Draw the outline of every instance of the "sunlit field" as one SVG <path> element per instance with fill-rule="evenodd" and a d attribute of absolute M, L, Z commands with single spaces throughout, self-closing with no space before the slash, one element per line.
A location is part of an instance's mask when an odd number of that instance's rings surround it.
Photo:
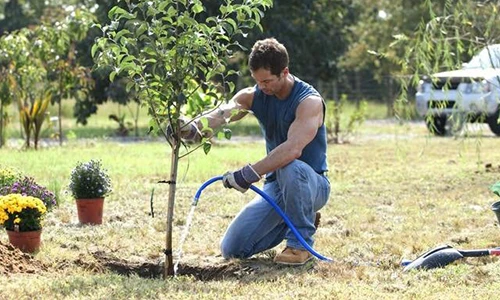
<path fill-rule="evenodd" d="M 424 271 L 402 272 L 401 260 L 415 258 L 426 250 L 442 244 L 448 244 L 458 249 L 479 249 L 499 246 L 500 226 L 489 206 L 498 199 L 488 188 L 500 179 L 499 140 L 484 126 L 468 126 L 462 136 L 437 138 L 429 135 L 423 122 L 398 122 L 391 120 L 368 120 L 340 144 L 330 144 L 328 149 L 329 175 L 332 186 L 329 202 L 322 211 L 322 221 L 316 236 L 315 251 L 333 258 L 333 262 L 316 261 L 303 267 L 280 267 L 272 263 L 273 251 L 266 252 L 245 260 L 224 261 L 220 256 L 219 242 L 229 222 L 254 195 L 251 190 L 244 194 L 223 188 L 221 182 L 216 182 L 204 191 L 196 208 L 192 225 L 183 248 L 183 256 L 176 258 L 184 272 L 190 267 L 199 271 L 163 280 L 160 275 L 146 278 L 140 274 L 125 274 L 109 267 L 102 257 L 137 265 L 145 263 L 161 265 L 165 243 L 167 185 L 157 182 L 169 178 L 170 148 L 162 139 L 144 136 L 140 139 L 86 138 L 67 139 L 62 147 L 49 143 L 37 151 L 23 149 L 15 142 L 0 150 L 0 165 L 14 167 L 55 191 L 61 203 L 46 218 L 42 236 L 43 248 L 33 257 L 46 267 L 34 274 L 20 273 L 0 275 L 2 286 L 0 298 L 13 299 L 104 299 L 365 299 L 372 296 L 387 299 L 496 299 L 499 290 L 500 258 L 492 257 L 460 259 L 444 268 Z M 194 195 L 203 182 L 228 170 L 234 170 L 265 155 L 264 145 L 260 138 L 239 138 L 236 133 L 233 141 L 216 141 L 208 156 L 199 150 L 181 161 L 174 219 L 174 248 L 176 248 Z M 99 226 L 82 226 L 78 224 L 75 203 L 67 192 L 70 173 L 76 162 L 100 158 L 112 178 L 113 192 L 105 201 L 104 222 Z M 0 241 L 7 243 L 7 234 L 0 230 Z"/>

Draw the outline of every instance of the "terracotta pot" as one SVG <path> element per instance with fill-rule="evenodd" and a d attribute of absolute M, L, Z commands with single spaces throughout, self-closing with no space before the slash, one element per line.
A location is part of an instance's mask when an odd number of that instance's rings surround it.
<path fill-rule="evenodd" d="M 22 232 L 14 231 L 7 230 L 7 234 L 9 239 L 9 242 L 15 247 L 26 253 L 32 253 L 38 251 L 40 247 L 41 243 L 41 231 L 43 230 Z"/>
<path fill-rule="evenodd" d="M 76 202 L 79 222 L 82 224 L 89 224 L 91 225 L 102 224 L 103 206 L 104 198 L 97 198 L 93 199 L 76 199 Z"/>

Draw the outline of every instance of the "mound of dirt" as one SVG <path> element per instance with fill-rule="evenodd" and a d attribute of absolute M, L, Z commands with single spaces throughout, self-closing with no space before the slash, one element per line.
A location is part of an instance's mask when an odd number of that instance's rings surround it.
<path fill-rule="evenodd" d="M 7 243 L 0 241 L 0 275 L 5 275 L 17 273 L 37 273 L 45 269 L 42 263 L 34 259 L 31 255 L 24 253 L 18 249 Z"/>

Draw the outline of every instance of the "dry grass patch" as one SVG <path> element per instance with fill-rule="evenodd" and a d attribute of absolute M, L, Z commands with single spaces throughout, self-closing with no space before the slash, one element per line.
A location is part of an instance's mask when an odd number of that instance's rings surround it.
<path fill-rule="evenodd" d="M 330 179 L 332 184 L 332 193 L 328 204 L 322 211 L 322 222 L 316 236 L 315 250 L 334 259 L 333 263 L 317 262 L 301 268 L 284 268 L 272 264 L 273 253 L 267 252 L 245 260 L 224 261 L 219 255 L 219 240 L 232 218 L 253 196 L 251 192 L 244 194 L 224 189 L 221 184 L 215 183 L 204 191 L 195 212 L 192 226 L 184 246 L 179 266 L 180 276 L 165 281 L 157 276 L 164 250 L 167 186 L 155 183 L 164 178 L 168 168 L 166 145 L 161 143 L 135 143 L 99 142 L 80 149 L 70 145 L 65 148 L 51 148 L 38 152 L 11 152 L 7 149 L 0 149 L 0 164 L 8 164 L 33 174 L 43 182 L 60 181 L 63 200 L 60 206 L 48 215 L 42 236 L 43 248 L 34 258 L 48 267 L 47 271 L 32 275 L 1 276 L 3 285 L 0 297 L 38 297 L 56 299 L 135 299 L 155 298 L 160 299 L 278 299 L 359 299 L 378 297 L 385 299 L 432 299 L 495 298 L 500 285 L 498 281 L 500 261 L 495 257 L 463 259 L 442 269 L 404 273 L 400 264 L 403 258 L 413 259 L 428 249 L 441 244 L 449 244 L 456 248 L 467 249 L 494 247 L 499 245 L 500 228 L 495 216 L 489 207 L 497 198 L 488 188 L 500 178 L 500 155 L 497 138 L 487 135 L 467 139 L 450 137 L 436 138 L 428 136 L 424 124 L 398 125 L 394 123 L 376 123 L 376 126 L 364 128 L 346 144 L 329 146 Z M 178 243 L 195 192 L 205 180 L 263 156 L 263 143 L 257 142 L 250 144 L 218 143 L 208 156 L 198 153 L 183 161 L 180 170 L 174 225 L 174 246 Z M 71 169 L 78 157 L 85 159 L 89 157 L 102 159 L 116 185 L 114 193 L 105 201 L 103 226 L 81 226 L 77 223 L 75 203 L 63 192 Z M 150 198 L 153 187 L 155 191 L 152 217 Z M 6 234 L 0 231 L 0 241 L 6 242 Z"/>

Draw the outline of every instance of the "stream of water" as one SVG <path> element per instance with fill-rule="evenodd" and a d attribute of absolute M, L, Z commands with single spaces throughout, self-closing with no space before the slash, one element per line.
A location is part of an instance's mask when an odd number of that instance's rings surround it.
<path fill-rule="evenodd" d="M 193 217 L 196 207 L 196 205 L 192 205 L 186 219 L 186 222 L 181 235 L 179 243 L 179 247 L 176 254 L 176 258 L 177 258 L 176 262 L 174 266 L 174 274 L 176 274 L 178 269 L 178 266 L 182 256 L 183 252 L 182 253 L 183 245 L 189 232 Z"/>

